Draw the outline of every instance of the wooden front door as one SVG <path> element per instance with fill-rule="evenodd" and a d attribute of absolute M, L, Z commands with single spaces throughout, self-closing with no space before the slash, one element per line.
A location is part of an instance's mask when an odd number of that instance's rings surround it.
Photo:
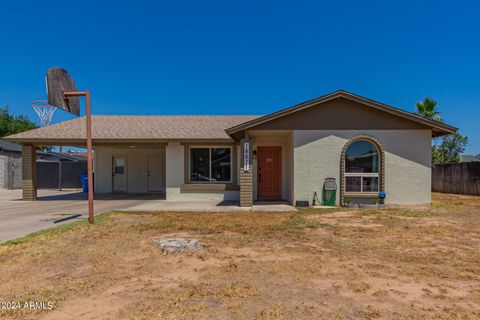
<path fill-rule="evenodd" d="M 282 200 L 282 150 L 280 146 L 259 146 L 257 149 L 257 200 Z"/>

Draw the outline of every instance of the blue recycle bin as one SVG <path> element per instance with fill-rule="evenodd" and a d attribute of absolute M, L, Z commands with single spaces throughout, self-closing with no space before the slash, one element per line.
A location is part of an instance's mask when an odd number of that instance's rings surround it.
<path fill-rule="evenodd" d="M 85 193 L 89 192 L 88 191 L 88 175 L 87 173 L 84 173 L 80 174 L 80 179 L 82 186 L 82 191 Z"/>

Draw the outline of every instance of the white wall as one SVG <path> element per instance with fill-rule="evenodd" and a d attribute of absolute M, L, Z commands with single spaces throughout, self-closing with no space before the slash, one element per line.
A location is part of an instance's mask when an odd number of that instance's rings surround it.
<path fill-rule="evenodd" d="M 241 158 L 242 156 L 241 151 L 242 153 L 241 146 L 242 145 L 237 145 L 236 148 L 237 148 L 236 153 L 236 159 L 237 167 L 233 169 L 236 170 L 237 184 L 238 187 L 240 184 L 240 171 L 243 165 L 241 162 Z"/>
<path fill-rule="evenodd" d="M 179 143 L 168 143 L 166 150 L 166 200 L 172 200 L 177 199 L 180 195 L 180 185 L 184 183 L 184 146 Z"/>
<path fill-rule="evenodd" d="M 95 147 L 95 159 L 94 163 L 95 169 L 95 175 L 94 179 L 95 187 L 95 191 L 101 193 L 108 193 L 112 192 L 112 157 L 116 155 L 123 155 L 127 157 L 127 193 L 143 193 L 147 192 L 148 176 L 148 155 L 165 155 L 165 149 L 161 147 L 157 148 L 145 149 L 137 148 L 133 149 L 127 148 L 101 147 Z"/>
<path fill-rule="evenodd" d="M 381 130 L 361 131 L 339 130 L 335 131 L 325 130 L 296 130 L 293 137 L 294 151 L 294 200 L 312 200 L 313 191 L 317 191 L 321 200 L 321 192 L 325 177 L 335 177 L 340 189 L 340 161 L 342 149 L 347 141 L 358 135 L 368 135 L 376 138 L 383 146 L 385 153 L 385 187 L 387 194 L 386 203 L 397 204 L 426 204 L 431 202 L 431 130 Z M 339 201 L 339 192 L 337 192 L 337 204 Z"/>
<path fill-rule="evenodd" d="M 239 201 L 240 198 L 239 191 L 230 191 L 208 192 L 185 192 L 181 193 L 180 189 L 176 190 L 171 189 L 167 191 L 166 199 L 176 201 L 219 201 L 217 202 L 226 201 Z"/>
<path fill-rule="evenodd" d="M 295 203 L 295 192 L 294 187 L 295 189 L 294 170 L 294 150 L 293 131 L 289 134 L 286 146 L 287 162 L 287 199 L 293 206 Z"/>

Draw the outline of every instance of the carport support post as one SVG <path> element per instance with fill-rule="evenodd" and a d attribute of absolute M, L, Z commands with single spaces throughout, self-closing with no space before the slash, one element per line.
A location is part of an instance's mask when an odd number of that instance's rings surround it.
<path fill-rule="evenodd" d="M 93 199 L 94 201 L 93 178 L 93 155 L 92 150 L 93 146 L 92 137 L 91 112 L 90 101 L 90 92 L 91 91 L 87 90 L 83 92 L 71 92 L 65 91 L 64 94 L 65 97 L 77 97 L 84 96 L 86 100 L 86 116 L 87 150 L 87 157 L 88 179 L 88 213 L 89 215 L 88 220 L 90 224 L 94 224 L 94 206 Z"/>
<path fill-rule="evenodd" d="M 250 172 L 244 171 L 242 167 L 240 170 L 240 206 L 243 207 L 252 207 L 253 203 L 253 175 L 251 171 Z"/>
<path fill-rule="evenodd" d="M 32 201 L 37 199 L 37 179 L 36 156 L 36 149 L 34 145 L 22 145 L 22 182 L 23 200 Z"/>

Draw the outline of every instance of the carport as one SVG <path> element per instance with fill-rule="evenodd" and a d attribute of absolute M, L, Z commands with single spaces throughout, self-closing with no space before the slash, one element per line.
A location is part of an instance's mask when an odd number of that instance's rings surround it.
<path fill-rule="evenodd" d="M 126 143 L 116 143 L 110 142 L 107 144 L 101 142 L 94 144 L 95 159 L 94 162 L 94 189 L 96 193 L 132 193 L 136 194 L 141 193 L 154 193 L 165 194 L 165 144 L 161 143 L 153 143 L 133 142 Z M 37 200 L 37 191 L 38 185 L 36 161 L 36 146 L 56 146 L 63 145 L 83 147 L 84 146 L 76 141 L 40 141 L 33 144 L 24 142 L 22 149 L 22 188 L 23 200 Z"/>
<path fill-rule="evenodd" d="M 165 171 L 165 149 L 168 140 L 159 138 L 152 127 L 152 121 L 147 117 L 140 119 L 126 116 L 124 117 L 94 116 L 92 120 L 92 131 L 94 155 L 94 190 L 96 194 L 103 193 L 122 193 L 126 194 L 155 193 L 161 198 L 165 198 L 166 175 Z M 86 140 L 85 117 L 75 118 L 75 119 L 5 137 L 9 141 L 22 143 L 22 199 L 30 201 L 37 200 L 37 192 L 38 184 L 36 162 L 36 146 L 63 146 L 86 147 Z"/>

